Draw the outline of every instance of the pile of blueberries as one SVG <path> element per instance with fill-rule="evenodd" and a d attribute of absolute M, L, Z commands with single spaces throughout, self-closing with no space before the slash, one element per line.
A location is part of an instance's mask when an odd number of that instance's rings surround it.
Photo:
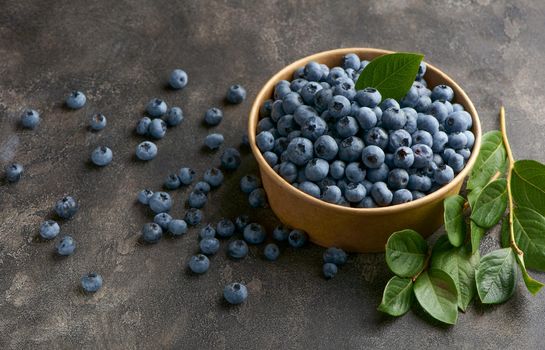
<path fill-rule="evenodd" d="M 282 80 L 276 84 L 273 99 L 266 100 L 260 110 L 260 120 L 257 127 L 256 143 L 266 161 L 281 177 L 298 189 L 318 199 L 339 205 L 360 208 L 374 208 L 404 203 L 424 197 L 450 182 L 464 167 L 471 154 L 474 138 L 471 115 L 459 104 L 454 102 L 454 92 L 448 85 L 438 85 L 429 90 L 425 79 L 426 65 L 422 61 L 415 80 L 407 94 L 399 101 L 389 98 L 383 99 L 379 91 L 371 87 L 356 91 L 355 84 L 368 62 L 351 53 L 343 57 L 341 67 L 330 67 L 312 61 L 294 72 L 292 81 Z"/>

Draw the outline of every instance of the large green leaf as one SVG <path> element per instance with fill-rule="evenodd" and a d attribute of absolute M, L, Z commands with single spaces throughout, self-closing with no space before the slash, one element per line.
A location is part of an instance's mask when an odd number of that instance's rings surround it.
<path fill-rule="evenodd" d="M 528 290 L 533 295 L 537 294 L 541 289 L 544 285 L 543 283 L 534 279 L 529 275 L 525 266 L 524 259 L 521 255 L 516 255 L 517 262 L 521 271 L 523 279 L 523 280 Z"/>
<path fill-rule="evenodd" d="M 458 307 L 464 312 L 467 307 L 475 295 L 476 290 L 475 279 L 475 269 L 479 262 L 479 252 L 472 253 L 469 246 L 464 246 L 444 251 L 436 252 L 432 255 L 431 266 L 439 269 L 449 274 L 456 286 L 458 297 Z"/>
<path fill-rule="evenodd" d="M 533 160 L 521 160 L 516 162 L 515 162 L 512 174 L 511 187 L 514 200 L 517 205 L 531 208 L 543 215 L 545 215 L 545 165 Z"/>
<path fill-rule="evenodd" d="M 369 87 L 377 89 L 380 93 L 383 99 L 389 98 L 400 99 L 407 93 L 415 79 L 420 63 L 424 56 L 420 54 L 400 52 L 380 56 L 372 60 L 365 68 L 360 75 L 355 85 L 356 90 L 360 90 Z"/>
<path fill-rule="evenodd" d="M 536 211 L 532 209 L 524 207 L 519 207 L 514 210 L 514 220 L 513 225 L 515 237 L 515 241 L 519 247 L 524 253 L 526 266 L 530 268 L 545 271 L 545 217 L 540 214 Z"/>
<path fill-rule="evenodd" d="M 472 220 L 470 220 L 471 240 L 471 245 L 472 251 L 473 253 L 479 250 L 481 239 L 483 238 L 487 231 L 487 229 L 483 228 L 478 225 Z"/>
<path fill-rule="evenodd" d="M 458 298 L 455 284 L 449 274 L 441 270 L 433 268 L 422 273 L 417 279 L 414 285 L 414 291 L 416 298 L 425 311 L 439 321 L 449 324 L 455 324 L 458 316 L 457 305 Z"/>
<path fill-rule="evenodd" d="M 471 218 L 475 223 L 484 228 L 489 228 L 497 224 L 506 210 L 507 204 L 507 183 L 505 179 L 498 179 L 485 186 L 478 196 L 474 204 L 474 208 L 472 210 Z"/>
<path fill-rule="evenodd" d="M 406 313 L 411 307 L 413 300 L 413 283 L 411 278 L 403 278 L 395 276 L 390 279 L 385 288 L 381 304 L 379 305 L 378 310 L 393 316 L 400 316 Z"/>
<path fill-rule="evenodd" d="M 478 295 L 482 303 L 489 304 L 495 304 L 504 302 L 510 298 L 514 292 L 516 284 L 516 280 L 517 270 L 515 260 L 515 256 L 511 248 L 504 248 L 493 251 L 482 258 L 476 272 L 476 278 Z"/>
<path fill-rule="evenodd" d="M 479 187 L 483 187 L 487 184 L 497 171 L 504 172 L 507 164 L 506 153 L 502 139 L 502 135 L 500 131 L 490 131 L 483 135 L 480 151 L 473 168 L 467 183 L 467 188 L 471 190 Z"/>
<path fill-rule="evenodd" d="M 407 229 L 408 230 L 398 231 L 391 235 L 386 244 L 386 261 L 390 269 L 397 275 L 401 277 L 413 277 L 423 269 L 426 260 L 428 248 L 427 242 L 416 231 Z"/>
<path fill-rule="evenodd" d="M 477 187 L 475 188 L 467 191 L 467 199 L 470 206 L 472 209 L 474 206 L 474 204 L 478 196 L 482 190 L 482 188 L 481 187 Z"/>
<path fill-rule="evenodd" d="M 444 224 L 447 235 L 450 242 L 453 246 L 458 247 L 462 245 L 465 239 L 466 233 L 466 225 L 463 214 L 465 199 L 457 194 L 446 198 L 444 201 Z"/>

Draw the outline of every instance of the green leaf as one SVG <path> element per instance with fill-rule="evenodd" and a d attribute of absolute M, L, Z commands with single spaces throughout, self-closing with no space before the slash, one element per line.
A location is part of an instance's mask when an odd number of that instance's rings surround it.
<path fill-rule="evenodd" d="M 484 228 L 490 228 L 498 223 L 505 211 L 507 206 L 507 181 L 504 179 L 498 179 L 486 185 L 480 193 L 476 201 L 472 210 L 471 218 L 475 223 Z"/>
<path fill-rule="evenodd" d="M 514 292 L 516 284 L 516 278 L 517 270 L 515 262 L 515 256 L 511 248 L 503 248 L 491 252 L 483 257 L 476 271 L 476 278 L 478 295 L 482 303 L 487 304 L 495 304 L 504 302 L 510 298 Z"/>
<path fill-rule="evenodd" d="M 487 184 L 497 171 L 504 172 L 507 164 L 506 153 L 503 143 L 501 131 L 490 131 L 483 135 L 480 151 L 473 168 L 467 183 L 467 188 L 471 190 L 475 189 L 478 187 L 483 187 Z"/>
<path fill-rule="evenodd" d="M 360 75 L 355 85 L 356 90 L 360 90 L 369 87 L 373 87 L 379 91 L 383 99 L 389 98 L 400 99 L 404 97 L 412 85 L 418 72 L 419 65 L 424 56 L 421 54 L 400 52 L 380 56 L 372 60 L 365 68 Z"/>
<path fill-rule="evenodd" d="M 516 255 L 517 262 L 521 271 L 523 279 L 523 280 L 529 292 L 533 295 L 537 294 L 544 285 L 543 283 L 532 278 L 528 273 L 525 266 L 523 257 L 519 255 Z"/>
<path fill-rule="evenodd" d="M 446 198 L 444 201 L 444 224 L 447 235 L 450 242 L 453 246 L 458 247 L 462 245 L 465 239 L 466 233 L 466 225 L 463 214 L 465 199 L 457 194 Z"/>
<path fill-rule="evenodd" d="M 458 300 L 456 287 L 450 275 L 441 270 L 433 268 L 422 273 L 417 279 L 414 285 L 414 291 L 416 298 L 425 311 L 439 321 L 449 324 L 455 324 L 458 316 L 457 305 Z"/>
<path fill-rule="evenodd" d="M 475 269 L 479 262 L 479 254 L 477 250 L 473 255 L 469 246 L 463 246 L 458 248 L 454 248 L 447 251 L 443 251 L 432 255 L 431 264 L 432 268 L 437 268 L 449 274 L 456 286 L 458 297 L 458 307 L 464 312 L 467 308 L 467 307 L 475 295 L 476 291 L 475 278 Z"/>
<path fill-rule="evenodd" d="M 467 194 L 467 199 L 470 206 L 472 209 L 474 206 L 474 204 L 478 196 L 482 190 L 482 188 L 481 187 L 477 187 L 473 189 L 468 191 Z"/>
<path fill-rule="evenodd" d="M 510 247 L 510 238 L 509 225 L 508 218 L 504 217 L 502 221 L 501 232 L 500 240 L 501 246 L 501 247 L 506 248 Z"/>
<path fill-rule="evenodd" d="M 470 220 L 471 239 L 471 243 L 472 253 L 474 253 L 479 250 L 480 246 L 480 243 L 487 231 L 487 229 L 481 227 L 474 222 L 474 221 Z"/>
<path fill-rule="evenodd" d="M 514 202 L 519 206 L 528 207 L 533 209 L 543 215 L 545 215 L 545 165 L 533 160 L 522 160 L 515 162 L 512 173 L 511 186 Z"/>
<path fill-rule="evenodd" d="M 386 262 L 390 269 L 397 275 L 401 277 L 412 277 L 419 273 L 424 267 L 427 255 L 428 247 L 427 243 L 420 234 L 413 230 L 408 229 L 406 230 L 398 231 L 391 235 L 386 244 Z"/>
<path fill-rule="evenodd" d="M 515 241 L 519 247 L 524 253 L 526 265 L 530 268 L 545 271 L 545 217 L 540 214 L 536 211 L 532 209 L 524 207 L 519 207 L 514 210 L 513 226 L 515 238 Z"/>
<path fill-rule="evenodd" d="M 411 278 L 403 278 L 395 276 L 390 279 L 385 288 L 381 304 L 379 305 L 378 310 L 393 316 L 400 316 L 406 313 L 410 308 L 413 302 L 413 283 Z"/>

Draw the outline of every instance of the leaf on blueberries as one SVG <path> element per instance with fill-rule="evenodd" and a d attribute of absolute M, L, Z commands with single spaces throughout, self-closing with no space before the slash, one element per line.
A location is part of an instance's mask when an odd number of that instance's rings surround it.
<path fill-rule="evenodd" d="M 515 240 L 518 246 L 524 253 L 526 265 L 530 268 L 545 271 L 545 217 L 540 214 L 536 211 L 530 208 L 523 207 L 519 207 L 514 210 L 513 224 Z"/>
<path fill-rule="evenodd" d="M 507 208 L 507 181 L 504 179 L 498 179 L 486 185 L 479 194 L 474 204 L 474 208 L 472 210 L 471 218 L 475 223 L 484 228 L 490 228 L 498 223 Z"/>
<path fill-rule="evenodd" d="M 433 268 L 419 275 L 414 285 L 414 291 L 416 298 L 425 311 L 434 318 L 442 322 L 449 324 L 455 324 L 458 316 L 458 299 L 456 286 L 450 275 L 443 271 L 435 268 Z"/>
<path fill-rule="evenodd" d="M 420 234 L 413 230 L 408 229 L 396 232 L 389 237 L 386 246 L 386 262 L 390 269 L 397 275 L 401 277 L 412 277 L 419 273 L 424 267 L 427 255 L 428 247 L 427 243 Z"/>
<path fill-rule="evenodd" d="M 453 246 L 458 247 L 462 245 L 466 236 L 466 225 L 463 213 L 465 199 L 461 196 L 455 195 L 446 198 L 444 201 L 444 224 L 447 235 L 450 242 Z"/>
<path fill-rule="evenodd" d="M 521 160 L 516 162 L 515 163 L 512 173 L 511 188 L 513 195 L 513 199 L 518 206 L 528 207 L 533 209 L 543 215 L 545 215 L 545 165 L 533 160 Z"/>
<path fill-rule="evenodd" d="M 379 311 L 386 313 L 392 316 L 400 316 L 406 313 L 410 308 L 413 302 L 413 283 L 411 278 L 403 278 L 395 276 L 390 279 L 385 288 L 383 295 L 382 301 L 378 308 Z"/>
<path fill-rule="evenodd" d="M 523 280 L 526 286 L 528 291 L 533 295 L 537 294 L 544 285 L 543 283 L 534 279 L 529 275 L 525 266 L 524 260 L 523 256 L 519 255 L 516 255 L 516 259 L 522 274 Z"/>
<path fill-rule="evenodd" d="M 369 87 L 373 87 L 379 91 L 383 99 L 389 98 L 400 99 L 404 97 L 411 87 L 418 72 L 419 65 L 424 56 L 422 54 L 412 53 L 400 52 L 380 56 L 372 60 L 364 69 L 360 75 L 355 85 L 356 90 L 360 90 Z"/>
<path fill-rule="evenodd" d="M 481 239 L 483 238 L 487 231 L 487 229 L 483 228 L 478 225 L 472 220 L 470 220 L 471 242 L 472 253 L 474 253 L 479 250 Z"/>
<path fill-rule="evenodd" d="M 504 248 L 495 250 L 481 258 L 480 263 L 476 271 L 476 278 L 478 295 L 482 303 L 487 304 L 496 304 L 504 302 L 510 298 L 515 291 L 517 271 L 515 261 L 515 255 L 511 248 Z"/>
<path fill-rule="evenodd" d="M 490 131 L 483 135 L 480 151 L 468 180 L 467 185 L 467 189 L 472 190 L 478 187 L 483 187 L 487 184 L 497 171 L 504 172 L 507 164 L 506 151 L 503 143 L 501 131 Z"/>

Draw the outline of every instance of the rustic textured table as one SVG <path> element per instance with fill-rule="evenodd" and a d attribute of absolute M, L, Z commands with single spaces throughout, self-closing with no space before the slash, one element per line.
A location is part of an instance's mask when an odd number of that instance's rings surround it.
<path fill-rule="evenodd" d="M 515 296 L 504 305 L 493 307 L 473 306 L 453 328 L 434 325 L 418 310 L 396 320 L 375 311 L 389 275 L 382 254 L 351 256 L 349 264 L 330 282 L 321 277 L 321 248 L 313 246 L 297 251 L 285 249 L 278 263 L 264 262 L 259 249 L 252 247 L 250 257 L 238 262 L 228 260 L 223 250 L 213 258 L 209 273 L 197 278 L 186 273 L 187 258 L 197 250 L 196 229 L 179 239 L 165 239 L 151 247 L 137 242 L 141 226 L 151 215 L 134 201 L 141 188 L 159 189 L 166 175 L 182 166 L 191 166 L 200 173 L 219 162 L 217 153 L 204 152 L 200 147 L 208 129 L 201 124 L 202 113 L 211 106 L 221 106 L 227 85 L 242 83 L 250 94 L 242 106 L 226 106 L 224 122 L 214 129 L 226 136 L 226 145 L 239 145 L 251 103 L 260 86 L 276 71 L 293 60 L 318 51 L 340 47 L 376 47 L 420 52 L 460 83 L 474 101 L 486 131 L 497 127 L 497 112 L 501 102 L 506 106 L 511 140 L 517 157 L 545 161 L 543 131 L 545 64 L 545 5 L 534 1 L 495 1 L 487 0 L 434 2 L 395 0 L 366 3 L 359 1 L 82 1 L 2 1 L 0 8 L 0 166 L 16 159 L 27 167 L 23 180 L 15 185 L 0 182 L 0 349 L 49 348 L 271 348 L 445 348 L 543 348 L 545 296 L 531 297 L 520 282 Z M 147 164 L 134 161 L 134 149 L 139 140 L 132 132 L 147 100 L 157 96 L 184 108 L 185 122 L 180 126 L 169 130 L 166 138 L 158 142 L 159 156 Z M 242 168 L 227 177 L 225 185 L 212 194 L 205 210 L 205 222 L 247 213 L 270 228 L 276 223 L 270 210 L 251 210 L 238 188 L 239 176 L 257 170 L 251 155 L 245 151 Z M 78 198 L 81 208 L 74 219 L 62 224 L 62 231 L 73 235 L 79 244 L 75 255 L 64 260 L 53 255 L 54 242 L 41 242 L 35 238 L 40 222 L 51 215 L 53 203 L 67 193 Z M 220 297 L 223 285 L 234 280 L 246 282 L 251 293 L 245 305 L 228 308 Z M 84 296 L 78 289 L 81 274 L 93 270 L 103 274 L 105 285 L 95 296 Z M 104 143 L 114 150 L 114 163 L 100 170 L 87 164 L 91 149 Z M 16 121 L 24 107 L 33 107 L 43 114 L 43 122 L 36 131 L 21 130 Z M 164 87 L 169 72 L 174 67 L 183 67 L 191 79 L 186 89 L 176 93 Z M 87 93 L 89 103 L 80 111 L 67 111 L 62 106 L 63 98 L 75 87 Z M 108 127 L 98 134 L 87 131 L 88 116 L 98 110 L 108 117 Z M 187 190 L 174 191 L 174 216 L 182 216 Z M 484 251 L 498 242 L 495 232 L 482 243 Z"/>

